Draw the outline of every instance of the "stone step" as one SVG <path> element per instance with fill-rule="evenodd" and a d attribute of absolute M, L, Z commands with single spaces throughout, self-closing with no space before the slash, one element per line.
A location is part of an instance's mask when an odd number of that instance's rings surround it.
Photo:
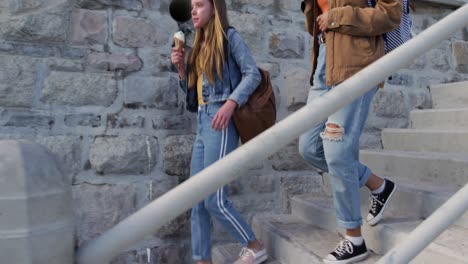
<path fill-rule="evenodd" d="M 384 254 L 403 240 L 421 221 L 413 216 L 409 216 L 394 214 L 387 214 L 379 224 L 373 227 L 366 224 L 362 225 L 362 231 L 368 247 L 374 252 L 380 255 Z M 432 243 L 417 256 L 411 263 L 465 263 L 468 258 L 468 250 L 465 245 L 468 234 L 468 229 L 455 226 L 451 226 L 445 231 Z M 332 199 L 323 197 L 315 198 L 300 198 L 295 197 L 293 204 L 293 215 L 298 217 L 308 223 L 330 231 L 337 231 L 344 234 L 344 230 L 337 229 Z M 302 203 L 302 209 L 296 206 L 299 199 L 307 200 Z M 408 203 L 407 199 L 404 203 Z"/>
<path fill-rule="evenodd" d="M 384 150 L 414 151 L 421 152 L 433 152 L 456 153 L 468 153 L 468 129 L 462 130 L 444 130 L 410 129 L 384 129 L 382 132 L 382 139 Z"/>
<path fill-rule="evenodd" d="M 230 243 L 226 244 L 218 245 L 212 248 L 212 258 L 213 264 L 230 264 L 234 263 L 237 259 L 242 248 L 242 246 L 238 243 Z M 261 264 L 282 264 L 271 257 L 269 257 L 267 261 L 266 261 Z"/>
<path fill-rule="evenodd" d="M 448 83 L 449 84 L 431 85 L 430 90 L 432 96 L 433 104 L 434 109 L 462 108 L 468 107 L 468 81 L 462 81 L 464 82 Z"/>
<path fill-rule="evenodd" d="M 388 177 L 397 184 L 397 189 L 385 211 L 385 215 L 398 215 L 403 216 L 408 219 L 422 220 L 428 217 L 444 203 L 458 190 L 451 187 L 447 187 L 429 183 L 411 183 L 403 179 L 399 179 L 392 177 Z M 308 194 L 293 196 L 291 200 L 292 213 L 304 219 L 311 217 L 318 218 L 322 217 L 321 222 L 325 224 L 331 224 L 335 226 L 335 217 L 333 213 L 332 219 L 326 218 L 330 215 L 310 215 L 316 213 L 309 209 L 318 206 L 322 208 L 329 208 L 334 212 L 333 205 L 330 197 L 319 197 Z M 368 188 L 361 188 L 361 210 L 364 217 L 368 214 L 368 202 L 370 194 Z M 468 229 L 468 211 L 455 222 L 455 225 Z"/>
<path fill-rule="evenodd" d="M 382 150 L 360 150 L 360 160 L 372 169 L 378 175 L 387 176 L 392 176 L 403 179 L 407 179 L 411 182 L 426 183 L 432 183 L 436 185 L 443 185 L 457 187 L 464 186 L 468 181 L 468 155 L 464 154 L 450 153 L 424 152 L 410 152 Z"/>
<path fill-rule="evenodd" d="M 322 257 L 326 256 L 330 251 L 334 249 L 337 244 L 342 238 L 338 233 L 326 230 L 307 223 L 296 217 L 291 215 L 258 215 L 254 217 L 252 226 L 256 234 L 264 243 L 272 256 L 284 264 L 315 264 L 322 263 Z M 368 259 L 360 263 L 376 263 L 380 256 L 371 253 Z"/>
<path fill-rule="evenodd" d="M 460 108 L 458 109 L 436 109 L 418 110 L 414 110 L 410 112 L 410 120 L 411 128 L 416 129 L 454 129 L 458 128 L 467 129 L 468 127 L 468 108 Z"/>

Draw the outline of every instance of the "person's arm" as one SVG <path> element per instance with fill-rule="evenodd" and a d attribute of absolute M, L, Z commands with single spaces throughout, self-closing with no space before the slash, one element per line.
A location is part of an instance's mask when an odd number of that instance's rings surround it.
<path fill-rule="evenodd" d="M 402 14 L 402 4 L 400 0 L 377 0 L 376 6 L 374 8 L 370 7 L 362 8 L 350 6 L 337 7 L 329 10 L 327 28 L 328 30 L 338 32 L 344 34 L 358 36 L 375 36 L 392 31 L 399 26 Z"/>
<path fill-rule="evenodd" d="M 240 70 L 242 77 L 241 81 L 233 90 L 227 101 L 223 105 L 217 112 L 212 120 L 211 127 L 216 130 L 226 129 L 236 108 L 243 105 L 247 102 L 249 97 L 257 87 L 261 80 L 261 75 L 252 56 L 248 47 L 238 32 L 232 29 L 228 31 L 229 43 L 228 42 L 230 52 Z"/>
<path fill-rule="evenodd" d="M 247 101 L 250 95 L 252 94 L 259 84 L 261 80 L 261 76 L 254 59 L 251 54 L 249 48 L 240 35 L 237 31 L 233 30 L 229 42 L 231 54 L 240 70 L 242 78 L 239 84 L 233 90 L 229 98 L 235 102 L 240 106 L 244 105 Z"/>

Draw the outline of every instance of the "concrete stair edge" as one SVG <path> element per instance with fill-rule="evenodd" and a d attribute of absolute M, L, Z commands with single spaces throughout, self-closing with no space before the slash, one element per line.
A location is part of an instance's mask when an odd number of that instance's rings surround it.
<path fill-rule="evenodd" d="M 412 230 L 422 221 L 411 216 L 407 217 L 403 216 L 393 217 L 384 216 L 383 220 L 377 225 L 372 227 L 366 224 L 362 225 L 362 231 L 368 247 L 374 252 L 382 255 L 392 248 Z M 332 200 L 328 197 L 328 205 L 324 206 L 326 198 L 320 197 L 318 203 L 304 201 L 300 196 L 294 196 L 291 202 L 292 213 L 303 221 L 331 231 L 337 231 L 344 234 L 344 230 L 337 227 L 335 217 L 335 211 L 332 206 Z M 439 237 L 435 243 L 430 244 L 418 257 L 418 259 L 444 259 L 452 261 L 446 263 L 463 263 L 464 255 L 450 250 L 448 245 L 441 245 Z M 453 230 L 463 230 L 464 234 L 468 234 L 468 229 L 457 227 L 451 227 L 446 231 L 449 237 L 458 232 Z"/>
<path fill-rule="evenodd" d="M 437 129 L 460 128 L 464 129 L 468 128 L 468 108 L 453 108 L 451 109 L 435 109 L 413 110 L 410 113 L 409 121 L 411 129 Z"/>
<path fill-rule="evenodd" d="M 226 243 L 222 244 L 219 244 L 213 247 L 212 250 L 212 258 L 213 264 L 230 264 L 234 262 L 238 257 L 240 251 L 241 251 L 242 247 L 243 246 L 238 243 Z M 270 256 L 269 257 L 265 262 L 261 263 L 263 264 L 282 264 Z"/>
<path fill-rule="evenodd" d="M 253 227 L 256 233 L 262 234 L 262 239 L 268 242 L 268 248 L 281 263 L 286 264 L 308 264 L 323 263 L 322 258 L 330 252 L 342 238 L 338 233 L 319 228 L 303 221 L 298 217 L 291 215 L 273 215 L 257 215 L 254 219 Z M 375 263 L 380 257 L 370 251 L 370 256 L 365 260 L 359 263 L 366 264 Z M 275 226 L 274 221 L 281 222 L 280 226 Z M 283 250 L 286 246 L 289 250 Z"/>
<path fill-rule="evenodd" d="M 455 190 L 465 185 L 468 181 L 468 154 L 448 153 L 424 152 L 389 150 L 360 150 L 360 161 L 368 166 L 378 175 L 385 176 L 389 175 L 401 179 L 407 179 L 419 184 L 433 184 L 450 187 Z"/>
<path fill-rule="evenodd" d="M 468 95 L 466 92 L 468 88 L 468 81 L 464 81 L 462 82 L 457 82 L 444 84 L 432 85 L 430 86 L 430 90 L 433 102 L 433 108 L 438 109 L 448 109 L 452 108 L 465 107 L 468 103 Z"/>

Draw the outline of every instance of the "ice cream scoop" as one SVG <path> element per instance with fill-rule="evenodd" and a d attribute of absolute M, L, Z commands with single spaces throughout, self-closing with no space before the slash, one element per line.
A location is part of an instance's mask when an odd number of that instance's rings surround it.
<path fill-rule="evenodd" d="M 181 31 L 179 31 L 175 33 L 174 36 L 175 47 L 178 49 L 180 49 L 184 47 L 185 40 L 185 36 L 183 32 Z"/>

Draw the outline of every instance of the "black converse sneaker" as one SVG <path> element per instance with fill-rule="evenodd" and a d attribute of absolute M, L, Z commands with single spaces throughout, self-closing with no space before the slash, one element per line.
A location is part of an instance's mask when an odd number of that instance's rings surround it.
<path fill-rule="evenodd" d="M 385 188 L 381 193 L 377 194 L 371 194 L 369 201 L 369 212 L 366 218 L 366 220 L 371 226 L 375 225 L 382 219 L 383 213 L 389 201 L 395 192 L 396 190 L 396 185 L 391 181 L 385 178 Z"/>
<path fill-rule="evenodd" d="M 322 260 L 326 264 L 345 264 L 352 263 L 363 260 L 363 259 L 367 258 L 368 254 L 369 254 L 366 247 L 364 240 L 361 245 L 354 245 L 349 239 L 344 239 L 337 245 L 334 251 L 333 251 Z"/>

